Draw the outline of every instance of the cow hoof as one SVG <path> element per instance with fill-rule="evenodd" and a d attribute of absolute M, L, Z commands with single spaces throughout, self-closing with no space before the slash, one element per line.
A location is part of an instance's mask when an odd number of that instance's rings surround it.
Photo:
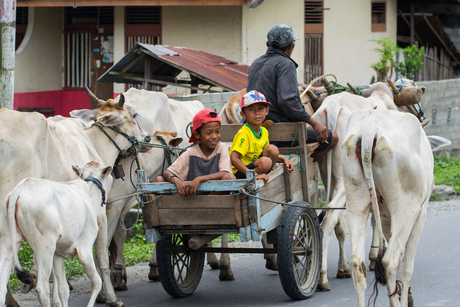
<path fill-rule="evenodd" d="M 211 268 L 212 269 L 219 269 L 219 265 L 217 260 L 215 261 L 208 262 L 208 264 Z"/>
<path fill-rule="evenodd" d="M 160 281 L 160 277 L 158 271 L 158 267 L 150 264 L 149 263 L 150 269 L 148 276 L 148 279 L 152 281 Z"/>
<path fill-rule="evenodd" d="M 328 282 L 324 282 L 326 283 L 318 283 L 317 288 L 319 290 L 326 291 L 330 291 L 331 289 L 331 288 Z"/>
<path fill-rule="evenodd" d="M 113 271 L 111 272 L 110 273 L 111 281 L 114 288 L 117 289 L 121 284 L 123 280 L 122 272 L 120 271 Z"/>
<path fill-rule="evenodd" d="M 267 258 L 266 261 L 266 269 L 276 271 L 278 271 L 278 265 L 276 259 L 272 258 Z"/>
<path fill-rule="evenodd" d="M 106 303 L 106 297 L 104 293 L 100 292 L 97 297 L 96 300 L 97 303 Z"/>
<path fill-rule="evenodd" d="M 221 268 L 219 276 L 219 280 L 224 281 L 231 281 L 235 279 L 232 271 L 230 267 L 228 269 L 222 270 Z"/>
<path fill-rule="evenodd" d="M 25 294 L 29 292 L 33 288 L 31 284 L 21 284 L 20 289 L 21 292 Z"/>
<path fill-rule="evenodd" d="M 127 285 L 125 280 L 122 280 L 122 281 L 118 287 L 114 287 L 115 290 L 118 291 L 127 291 L 128 289 Z"/>
<path fill-rule="evenodd" d="M 122 301 L 120 300 L 115 301 L 117 302 L 107 303 L 106 306 L 113 307 L 124 307 L 124 305 Z"/>
<path fill-rule="evenodd" d="M 73 290 L 74 288 L 72 284 L 67 280 L 67 285 L 68 283 L 69 290 Z"/>
<path fill-rule="evenodd" d="M 376 260 L 372 260 L 371 258 L 369 266 L 369 271 L 373 271 L 375 270 Z"/>
<path fill-rule="evenodd" d="M 337 273 L 336 277 L 339 278 L 350 278 L 352 277 L 351 272 L 348 268 L 348 270 L 339 269 L 337 272 Z"/>

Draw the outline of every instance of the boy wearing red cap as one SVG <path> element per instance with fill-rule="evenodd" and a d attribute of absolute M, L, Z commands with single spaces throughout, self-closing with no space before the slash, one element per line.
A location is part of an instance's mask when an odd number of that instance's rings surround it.
<path fill-rule="evenodd" d="M 250 91 L 244 95 L 241 101 L 241 116 L 246 119 L 247 123 L 239 130 L 234 139 L 230 151 L 230 155 L 233 173 L 237 179 L 245 179 L 247 169 L 253 169 L 258 174 L 256 178 L 267 181 L 270 177 L 266 174 L 271 171 L 276 162 L 284 163 L 289 173 L 293 170 L 293 165 L 291 161 L 283 156 L 279 156 L 279 151 L 277 147 L 269 144 L 268 130 L 261 126 L 269 112 L 268 108 L 271 104 L 267 102 L 264 95 L 256 91 Z"/>
<path fill-rule="evenodd" d="M 189 140 L 190 143 L 198 143 L 190 148 L 184 153 L 163 173 L 163 177 L 159 176 L 153 181 L 158 182 L 166 180 L 175 184 L 180 194 L 185 197 L 195 195 L 197 189 L 202 182 L 210 180 L 230 180 L 235 178 L 232 172 L 229 154 L 228 146 L 220 142 L 221 134 L 221 120 L 217 113 L 208 109 L 203 109 L 194 116 L 193 121 L 193 130 L 192 135 Z M 191 181 L 188 185 L 183 181 Z"/>

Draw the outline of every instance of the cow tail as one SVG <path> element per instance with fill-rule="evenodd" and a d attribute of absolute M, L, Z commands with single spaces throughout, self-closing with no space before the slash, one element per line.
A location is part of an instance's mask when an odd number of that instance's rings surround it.
<path fill-rule="evenodd" d="M 381 220 L 374 180 L 372 168 L 372 160 L 377 138 L 376 130 L 374 126 L 372 125 L 367 127 L 367 129 L 363 129 L 361 148 L 363 171 L 367 184 L 370 196 L 372 209 L 375 220 L 375 225 L 377 228 L 379 236 L 379 246 L 378 257 L 375 268 L 375 278 L 378 283 L 385 285 L 386 283 L 386 279 L 384 269 L 382 263 L 383 253 L 384 255 L 383 242 L 384 238 Z M 377 283 L 375 283 L 373 287 L 377 288 Z"/>
<path fill-rule="evenodd" d="M 19 229 L 16 218 L 18 202 L 20 197 L 19 193 L 15 193 L 14 189 L 7 197 L 6 202 L 6 206 L 8 209 L 8 220 L 10 235 L 12 251 L 14 272 L 20 281 L 26 284 L 33 284 L 33 279 L 29 272 L 23 269 L 20 264 L 18 257 L 19 247 L 16 243 L 17 239 L 16 237 L 19 233 Z"/>

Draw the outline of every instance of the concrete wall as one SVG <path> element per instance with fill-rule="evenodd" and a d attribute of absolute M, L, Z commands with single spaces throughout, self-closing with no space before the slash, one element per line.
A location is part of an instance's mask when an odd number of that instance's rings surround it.
<path fill-rule="evenodd" d="M 241 62 L 241 40 L 241 6 L 175 6 L 171 7 L 165 6 L 162 9 L 162 44 L 167 45 L 187 47 L 223 56 L 236 61 Z"/>
<path fill-rule="evenodd" d="M 242 56 L 243 63 L 249 65 L 258 57 L 266 52 L 267 31 L 273 26 L 277 24 L 286 24 L 291 26 L 295 34 L 300 38 L 296 43 L 292 56 L 291 56 L 299 65 L 297 72 L 298 81 L 303 82 L 304 68 L 304 1 L 300 0 L 271 0 L 263 3 L 255 9 L 250 9 L 246 6 L 243 7 L 242 26 L 243 35 Z"/>
<path fill-rule="evenodd" d="M 431 119 L 425 129 L 426 135 L 436 135 L 444 137 L 448 139 L 452 142 L 452 145 L 442 150 L 441 151 L 456 155 L 460 154 L 460 79 L 449 79 L 451 80 L 417 82 L 417 86 L 425 86 L 426 90 L 422 100 L 421 105 L 426 117 Z M 448 122 L 449 109 L 450 107 L 450 122 Z"/>
<path fill-rule="evenodd" d="M 374 71 L 369 65 L 379 60 L 379 55 L 371 49 L 379 48 L 379 45 L 370 41 L 390 37 L 396 39 L 397 27 L 397 14 L 396 0 L 386 0 L 386 32 L 371 32 L 371 1 L 367 0 L 356 0 L 352 1 L 334 0 L 324 0 L 324 40 L 324 72 L 334 74 L 337 78 L 339 83 L 345 85 L 348 81 L 352 84 L 369 84 Z"/>
<path fill-rule="evenodd" d="M 63 48 L 63 8 L 35 8 L 35 19 L 32 35 L 28 44 L 20 54 L 16 54 L 15 75 L 15 93 L 62 90 L 64 85 L 63 70 L 64 53 Z"/>

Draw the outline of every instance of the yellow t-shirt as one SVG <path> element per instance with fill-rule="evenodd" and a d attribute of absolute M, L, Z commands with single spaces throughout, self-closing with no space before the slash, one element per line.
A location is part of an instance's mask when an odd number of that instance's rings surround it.
<path fill-rule="evenodd" d="M 235 151 L 241 154 L 241 160 L 244 165 L 248 165 L 252 162 L 256 160 L 261 156 L 263 151 L 265 147 L 269 145 L 269 140 L 268 131 L 264 127 L 260 127 L 260 136 L 256 134 L 248 124 L 245 124 L 237 133 L 234 138 L 232 145 L 230 149 L 230 154 Z M 238 171 L 232 164 L 232 170 L 234 174 Z"/>

